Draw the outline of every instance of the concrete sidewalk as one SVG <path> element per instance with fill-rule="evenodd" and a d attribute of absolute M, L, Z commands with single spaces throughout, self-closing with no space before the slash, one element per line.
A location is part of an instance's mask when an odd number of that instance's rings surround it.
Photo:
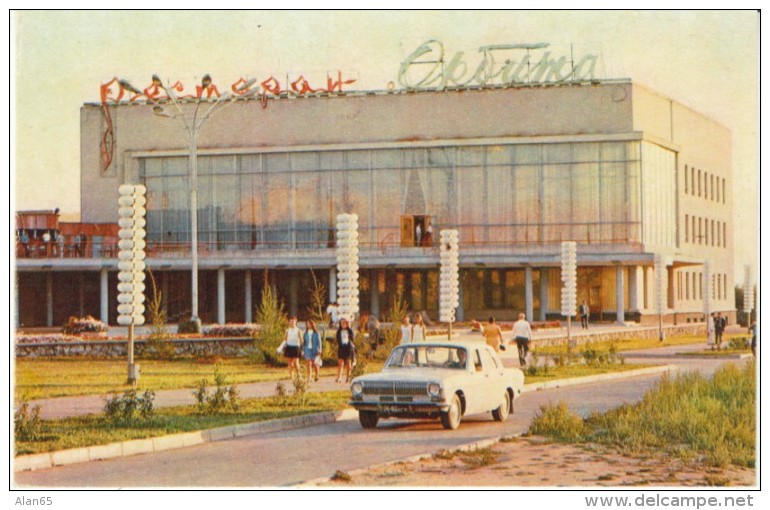
<path fill-rule="evenodd" d="M 41 409 L 41 418 L 51 419 L 101 413 L 105 402 L 102 395 L 82 395 L 84 396 L 63 397 L 35 400 L 29 402 L 31 406 L 39 405 Z M 195 404 L 194 388 L 156 391 L 154 405 L 158 408 Z M 275 396 L 277 381 L 270 382 L 242 383 L 237 385 L 242 398 Z M 682 352 L 703 350 L 707 348 L 705 343 L 662 347 L 654 350 L 656 359 L 670 357 Z M 348 389 L 348 384 L 335 382 L 335 377 L 320 377 L 319 382 L 311 382 L 309 388 L 310 392 L 324 392 Z M 506 350 L 499 353 L 505 366 L 518 369 L 518 355 L 515 345 L 508 345 Z M 582 335 L 604 334 L 614 331 L 627 331 L 629 327 L 617 325 L 597 325 Z M 455 339 L 483 341 L 483 337 L 480 333 L 460 330 Z M 623 356 L 631 361 L 635 357 L 649 358 L 652 353 L 647 351 L 632 351 L 622 352 Z M 538 331 L 533 334 L 534 339 L 541 338 L 560 333 L 552 331 Z M 293 388 L 289 380 L 281 379 L 288 390 Z M 511 332 L 505 332 L 504 336 L 507 342 L 511 340 Z M 141 380 L 138 389 L 142 389 Z"/>

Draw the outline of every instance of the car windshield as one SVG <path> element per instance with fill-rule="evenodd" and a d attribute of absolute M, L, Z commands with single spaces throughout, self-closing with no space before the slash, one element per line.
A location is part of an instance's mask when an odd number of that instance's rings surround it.
<path fill-rule="evenodd" d="M 393 350 L 386 363 L 385 368 L 400 368 L 423 367 L 443 368 L 466 369 L 467 354 L 466 349 L 459 347 L 433 346 L 421 346 L 409 345 L 407 346 L 401 346 Z"/>

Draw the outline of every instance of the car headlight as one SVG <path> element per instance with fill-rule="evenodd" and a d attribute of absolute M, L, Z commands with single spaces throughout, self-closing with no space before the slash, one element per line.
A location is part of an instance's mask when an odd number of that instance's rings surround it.
<path fill-rule="evenodd" d="M 428 386 L 428 394 L 432 397 L 437 397 L 440 395 L 441 389 L 441 385 L 437 383 L 429 383 Z"/>
<path fill-rule="evenodd" d="M 358 382 L 356 382 L 351 385 L 351 391 L 354 396 L 356 396 L 361 395 L 363 391 L 363 387 L 362 383 Z"/>

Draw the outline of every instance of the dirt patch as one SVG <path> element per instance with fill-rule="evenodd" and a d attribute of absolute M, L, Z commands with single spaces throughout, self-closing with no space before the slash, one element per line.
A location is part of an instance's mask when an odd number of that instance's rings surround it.
<path fill-rule="evenodd" d="M 602 447 L 588 447 L 552 443 L 537 436 L 515 439 L 471 452 L 439 451 L 431 458 L 409 463 L 397 463 L 350 473 L 349 481 L 331 481 L 321 484 L 326 486 L 407 487 L 453 486 L 500 487 L 600 487 L 666 486 L 675 487 L 720 486 L 747 487 L 756 485 L 756 470 L 738 467 L 716 468 L 687 463 L 679 459 L 660 457 L 626 456 Z"/>

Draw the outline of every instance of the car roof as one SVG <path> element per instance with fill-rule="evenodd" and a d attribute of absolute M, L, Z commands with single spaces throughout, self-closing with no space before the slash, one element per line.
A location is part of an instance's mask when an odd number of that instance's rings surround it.
<path fill-rule="evenodd" d="M 488 346 L 483 340 L 463 340 L 441 341 L 432 341 L 425 341 L 402 344 L 396 347 L 423 346 L 456 348 L 460 347 L 465 348 L 479 348 Z"/>

